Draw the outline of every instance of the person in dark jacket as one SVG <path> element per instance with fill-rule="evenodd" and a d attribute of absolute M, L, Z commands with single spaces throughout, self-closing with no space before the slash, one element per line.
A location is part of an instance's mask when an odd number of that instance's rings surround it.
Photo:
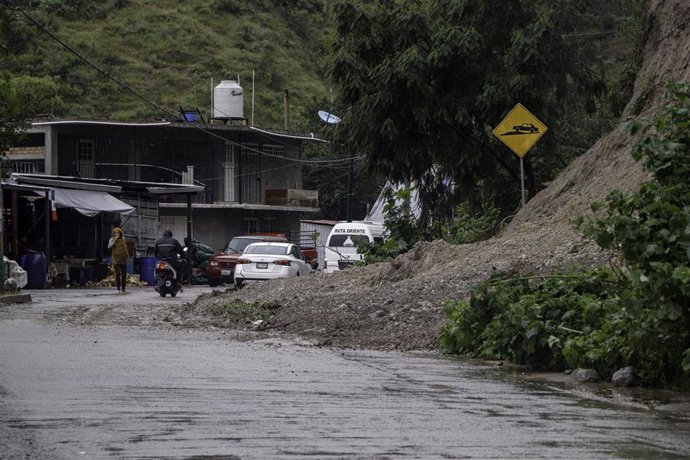
<path fill-rule="evenodd" d="M 155 255 L 157 259 L 166 261 L 172 265 L 178 272 L 181 276 L 180 269 L 180 264 L 178 261 L 178 254 L 182 259 L 184 256 L 184 251 L 178 240 L 174 239 L 172 231 L 168 229 L 163 232 L 163 237 L 157 240 L 155 244 Z"/>
<path fill-rule="evenodd" d="M 109 241 L 108 248 L 112 250 L 111 256 L 112 264 L 114 268 L 116 284 L 118 292 L 122 294 L 126 293 L 127 267 L 130 257 L 123 232 L 121 228 L 115 227 L 112 232 L 112 236 Z"/>

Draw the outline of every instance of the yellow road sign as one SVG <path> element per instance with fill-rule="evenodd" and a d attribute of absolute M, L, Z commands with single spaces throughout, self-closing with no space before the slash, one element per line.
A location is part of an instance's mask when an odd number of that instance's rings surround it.
<path fill-rule="evenodd" d="M 547 127 L 537 118 L 525 108 L 522 104 L 518 103 L 499 124 L 493 131 L 494 135 L 510 148 L 510 149 L 522 159 L 547 130 Z"/>

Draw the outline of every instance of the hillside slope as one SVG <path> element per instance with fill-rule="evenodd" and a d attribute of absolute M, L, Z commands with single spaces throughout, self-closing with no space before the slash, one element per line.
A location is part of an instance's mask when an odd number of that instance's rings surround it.
<path fill-rule="evenodd" d="M 587 212 L 591 200 L 604 198 L 611 189 L 632 190 L 647 176 L 629 155 L 633 141 L 622 129 L 625 118 L 652 112 L 662 103 L 663 87 L 669 80 L 690 80 L 690 34 L 687 29 L 690 19 L 690 3 L 685 0 L 657 0 L 650 3 L 649 23 L 640 71 L 636 81 L 634 93 L 619 126 L 589 149 L 521 210 L 498 237 L 475 244 L 453 246 L 441 241 L 421 243 L 394 261 L 337 273 L 251 286 L 240 291 L 202 298 L 177 312 L 179 323 L 190 325 L 210 324 L 222 327 L 224 319 L 216 315 L 216 307 L 238 299 L 245 302 L 278 305 L 269 324 L 272 329 L 314 340 L 326 345 L 388 349 L 429 349 L 436 347 L 436 336 L 443 321 L 443 300 L 465 298 L 472 287 L 495 272 L 548 274 L 575 266 L 591 266 L 603 263 L 609 257 L 591 243 L 582 239 L 571 223 L 576 216 Z"/>
<path fill-rule="evenodd" d="M 316 111 L 327 99 L 325 72 L 326 40 L 326 19 L 321 0 L 307 1 L 292 5 L 280 1 L 242 2 L 231 0 L 191 0 L 174 2 L 158 0 L 105 0 L 98 2 L 75 0 L 68 2 L 13 2 L 0 6 L 11 11 L 14 19 L 9 35 L 11 54 L 3 64 L 3 70 L 16 77 L 49 78 L 54 82 L 60 103 L 45 109 L 57 117 L 111 119 L 141 119 L 178 113 L 179 107 L 199 108 L 206 118 L 210 112 L 212 86 L 224 79 L 240 79 L 245 92 L 245 117 L 250 119 L 254 99 L 256 125 L 273 128 L 283 127 L 283 90 L 290 91 L 292 129 L 308 129 L 310 120 L 316 123 Z M 77 53 L 103 72 L 125 84 L 143 97 L 137 98 L 77 57 Z M 252 77 L 256 92 L 252 94 Z"/>

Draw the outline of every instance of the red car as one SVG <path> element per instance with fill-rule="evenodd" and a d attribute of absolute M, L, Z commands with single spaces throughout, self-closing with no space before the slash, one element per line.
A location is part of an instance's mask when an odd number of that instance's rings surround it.
<path fill-rule="evenodd" d="M 221 283 L 233 283 L 234 268 L 240 256 L 244 250 L 249 244 L 257 242 L 280 242 L 287 243 L 288 241 L 283 235 L 248 235 L 233 237 L 223 252 L 210 257 L 207 265 L 206 272 L 210 286 L 214 287 Z"/>

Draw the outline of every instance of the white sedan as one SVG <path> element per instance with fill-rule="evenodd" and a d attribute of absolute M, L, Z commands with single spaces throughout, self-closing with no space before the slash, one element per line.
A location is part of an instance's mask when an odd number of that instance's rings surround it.
<path fill-rule="evenodd" d="M 311 271 L 311 267 L 305 258 L 298 246 L 290 243 L 270 242 L 257 242 L 247 246 L 238 260 L 234 270 L 234 280 L 237 287 L 242 286 L 245 281 L 266 280 L 308 275 Z"/>

